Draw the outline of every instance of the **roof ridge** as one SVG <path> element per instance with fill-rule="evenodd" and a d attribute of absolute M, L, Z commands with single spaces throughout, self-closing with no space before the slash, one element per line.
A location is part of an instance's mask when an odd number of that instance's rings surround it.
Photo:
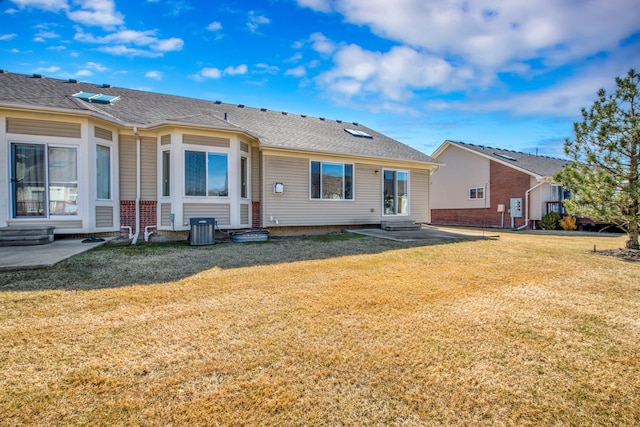
<path fill-rule="evenodd" d="M 451 140 L 450 142 L 456 143 L 469 146 L 478 147 L 507 152 L 520 154 L 522 155 L 529 156 L 537 158 L 544 158 L 563 161 L 569 161 L 562 158 L 545 155 L 527 153 L 520 151 L 501 148 L 484 145 L 474 144 L 461 141 L 455 141 Z"/>

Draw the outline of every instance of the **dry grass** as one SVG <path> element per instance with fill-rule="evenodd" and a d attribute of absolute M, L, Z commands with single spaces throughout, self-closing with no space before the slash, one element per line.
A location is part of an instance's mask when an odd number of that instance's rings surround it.
<path fill-rule="evenodd" d="M 108 248 L 91 252 L 46 271 L 0 274 L 0 387 L 0 425 L 411 425 L 640 425 L 640 264 L 590 253 L 596 243 L 601 250 L 622 247 L 624 238 L 568 237 L 504 234 L 497 240 L 470 241 L 434 246 L 395 243 L 368 238 L 329 240 L 286 238 L 263 244 L 221 245 L 205 248 L 175 247 Z"/>

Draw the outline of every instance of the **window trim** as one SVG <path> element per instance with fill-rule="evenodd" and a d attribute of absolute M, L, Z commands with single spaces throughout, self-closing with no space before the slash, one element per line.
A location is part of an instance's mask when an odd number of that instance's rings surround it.
<path fill-rule="evenodd" d="M 8 218 L 18 221 L 43 220 L 76 220 L 82 217 L 82 180 L 80 179 L 81 169 L 80 165 L 81 147 L 76 144 L 67 144 L 55 142 L 41 141 L 32 141 L 8 140 L 9 156 L 8 155 L 9 167 L 9 187 L 8 200 L 11 211 Z M 11 181 L 14 179 L 15 169 L 14 146 L 39 146 L 43 147 L 44 161 L 44 215 L 17 215 L 17 205 L 18 201 L 15 195 L 15 189 Z M 52 213 L 51 208 L 50 148 L 71 149 L 75 151 L 76 175 L 76 184 L 75 188 L 76 206 L 75 212 L 66 214 L 60 214 Z"/>
<path fill-rule="evenodd" d="M 171 149 L 165 149 L 160 151 L 160 160 L 160 196 L 168 198 L 171 197 Z M 165 179 L 167 177 L 167 182 L 165 187 Z M 167 172 L 167 176 L 165 177 L 165 172 Z M 167 163 L 164 163 L 166 159 Z M 167 194 L 165 194 L 165 190 Z"/>
<path fill-rule="evenodd" d="M 486 187 L 483 186 L 479 187 L 472 187 L 468 189 L 468 200 L 485 200 L 486 195 L 485 192 L 485 188 Z M 478 191 L 479 189 L 482 193 L 482 197 L 477 197 Z M 472 192 L 475 191 L 475 193 L 476 197 L 472 197 Z"/>
<path fill-rule="evenodd" d="M 312 201 L 346 202 L 355 202 L 355 164 L 351 162 L 346 162 L 326 160 L 309 159 L 309 200 Z M 342 166 L 342 198 L 322 198 L 322 176 L 323 164 L 329 164 L 338 164 Z M 312 190 L 313 182 L 312 167 L 313 163 L 320 163 L 320 187 L 319 189 L 320 197 L 313 197 Z M 345 173 L 347 165 L 351 167 L 351 198 L 346 198 L 345 196 L 347 192 L 346 182 L 347 182 Z"/>

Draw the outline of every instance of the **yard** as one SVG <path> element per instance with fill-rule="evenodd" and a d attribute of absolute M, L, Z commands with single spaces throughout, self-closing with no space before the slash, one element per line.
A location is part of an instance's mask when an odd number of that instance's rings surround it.
<path fill-rule="evenodd" d="M 255 244 L 219 244 L 205 248 L 176 245 L 105 246 L 46 270 L 0 274 L 0 425 L 490 425 L 640 425 L 640 264 L 593 252 L 624 246 L 624 236 L 567 236 L 503 233 L 497 238 L 426 246 L 422 243 L 402 243 L 349 235 L 308 238 L 283 238 Z"/>

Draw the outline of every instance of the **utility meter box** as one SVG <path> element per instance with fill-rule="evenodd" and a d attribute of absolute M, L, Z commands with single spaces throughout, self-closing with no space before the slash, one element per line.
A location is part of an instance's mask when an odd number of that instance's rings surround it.
<path fill-rule="evenodd" d="M 522 213 L 522 198 L 511 198 L 510 201 L 510 209 L 509 213 L 512 218 L 519 218 L 523 216 Z"/>

